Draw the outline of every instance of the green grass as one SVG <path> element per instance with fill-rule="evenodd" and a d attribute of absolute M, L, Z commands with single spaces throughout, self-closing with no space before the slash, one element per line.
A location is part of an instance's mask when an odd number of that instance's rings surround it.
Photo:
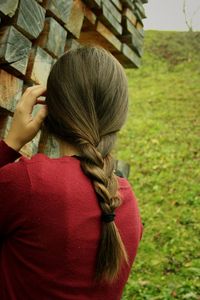
<path fill-rule="evenodd" d="M 186 299 L 193 300 L 200 299 L 200 192 L 200 47 L 200 33 L 192 33 L 160 32 L 148 31 L 145 37 L 145 49 L 142 67 L 138 70 L 126 70 L 129 81 L 129 96 L 130 104 L 128 120 L 119 135 L 117 150 L 117 157 L 130 163 L 131 169 L 129 180 L 132 185 L 138 200 L 144 227 L 144 233 L 137 257 L 123 295 L 123 300 L 151 300 Z"/>

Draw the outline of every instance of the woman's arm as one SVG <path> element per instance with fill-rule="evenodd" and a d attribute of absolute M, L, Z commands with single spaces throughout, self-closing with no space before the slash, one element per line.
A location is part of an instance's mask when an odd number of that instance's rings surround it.
<path fill-rule="evenodd" d="M 8 145 L 7 144 L 4 140 L 0 140 L 0 168 L 9 163 L 11 163 L 15 161 L 15 160 L 21 156 L 21 154 L 17 151 L 12 148 Z"/>
<path fill-rule="evenodd" d="M 12 122 L 11 127 L 6 138 L 0 141 L 0 168 L 6 164 L 14 162 L 17 158 L 22 155 L 18 151 L 27 143 L 33 139 L 39 130 L 45 117 L 46 117 L 48 112 L 47 110 L 47 106 L 45 105 L 40 109 L 34 118 L 33 118 L 32 114 L 33 106 L 40 102 L 36 99 L 46 92 L 46 88 L 40 85 L 38 85 L 29 88 L 25 91 L 21 99 L 18 103 L 14 114 Z"/>

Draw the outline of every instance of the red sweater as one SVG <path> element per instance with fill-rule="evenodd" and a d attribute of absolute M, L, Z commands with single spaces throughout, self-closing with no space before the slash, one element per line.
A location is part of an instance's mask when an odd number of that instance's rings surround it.
<path fill-rule="evenodd" d="M 79 160 L 75 157 L 50 158 L 43 154 L 36 154 L 30 159 L 21 156 L 18 162 L 13 162 L 21 155 L 6 145 L 5 141 L 0 141 L 0 269 L 0 300 L 7 300 L 108 300 L 117 300 L 121 299 L 122 292 L 129 275 L 132 264 L 134 260 L 142 233 L 142 226 L 135 197 L 127 180 L 119 177 L 120 191 L 123 203 L 116 211 L 115 221 L 125 245 L 130 259 L 130 267 L 124 266 L 117 281 L 113 284 L 95 285 L 93 281 L 95 266 L 95 259 L 101 231 L 101 213 L 95 193 L 90 180 L 84 174 L 81 169 Z"/>

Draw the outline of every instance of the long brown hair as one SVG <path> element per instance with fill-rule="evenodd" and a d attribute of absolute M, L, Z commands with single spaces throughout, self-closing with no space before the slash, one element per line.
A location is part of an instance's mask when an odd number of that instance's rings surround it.
<path fill-rule="evenodd" d="M 118 193 L 118 187 L 117 178 L 114 172 L 114 165 L 111 153 L 116 137 L 116 133 L 120 130 L 126 119 L 128 104 L 128 87 L 127 78 L 122 66 L 110 52 L 99 46 L 85 45 L 72 50 L 68 50 L 64 55 L 60 57 L 53 67 L 48 78 L 46 102 L 48 106 L 48 115 L 45 121 L 45 126 L 49 133 L 75 146 L 79 150 L 81 157 L 81 166 L 84 173 L 91 179 L 103 214 L 112 214 L 121 203 L 120 195 Z M 97 256 L 96 273 L 94 277 L 98 281 L 104 280 L 111 282 L 116 279 L 121 267 L 124 262 L 128 263 L 128 256 L 118 230 L 114 221 L 108 222 L 102 222 L 102 233 Z"/>

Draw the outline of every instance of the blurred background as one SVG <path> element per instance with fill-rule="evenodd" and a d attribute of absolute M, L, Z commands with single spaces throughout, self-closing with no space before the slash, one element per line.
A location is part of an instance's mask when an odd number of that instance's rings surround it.
<path fill-rule="evenodd" d="M 129 179 L 133 187 L 138 200 L 144 226 L 144 232 L 143 237 L 131 276 L 124 292 L 123 300 L 153 300 L 184 299 L 195 300 L 200 299 L 200 221 L 200 115 L 200 0 L 185 0 L 150 0 L 145 6 L 146 18 L 144 22 L 145 35 L 144 42 L 144 54 L 141 68 L 137 70 L 133 69 L 126 70 L 129 82 L 129 91 L 130 107 L 128 120 L 119 137 L 117 152 L 118 157 L 129 162 L 131 166 L 131 170 Z"/>

